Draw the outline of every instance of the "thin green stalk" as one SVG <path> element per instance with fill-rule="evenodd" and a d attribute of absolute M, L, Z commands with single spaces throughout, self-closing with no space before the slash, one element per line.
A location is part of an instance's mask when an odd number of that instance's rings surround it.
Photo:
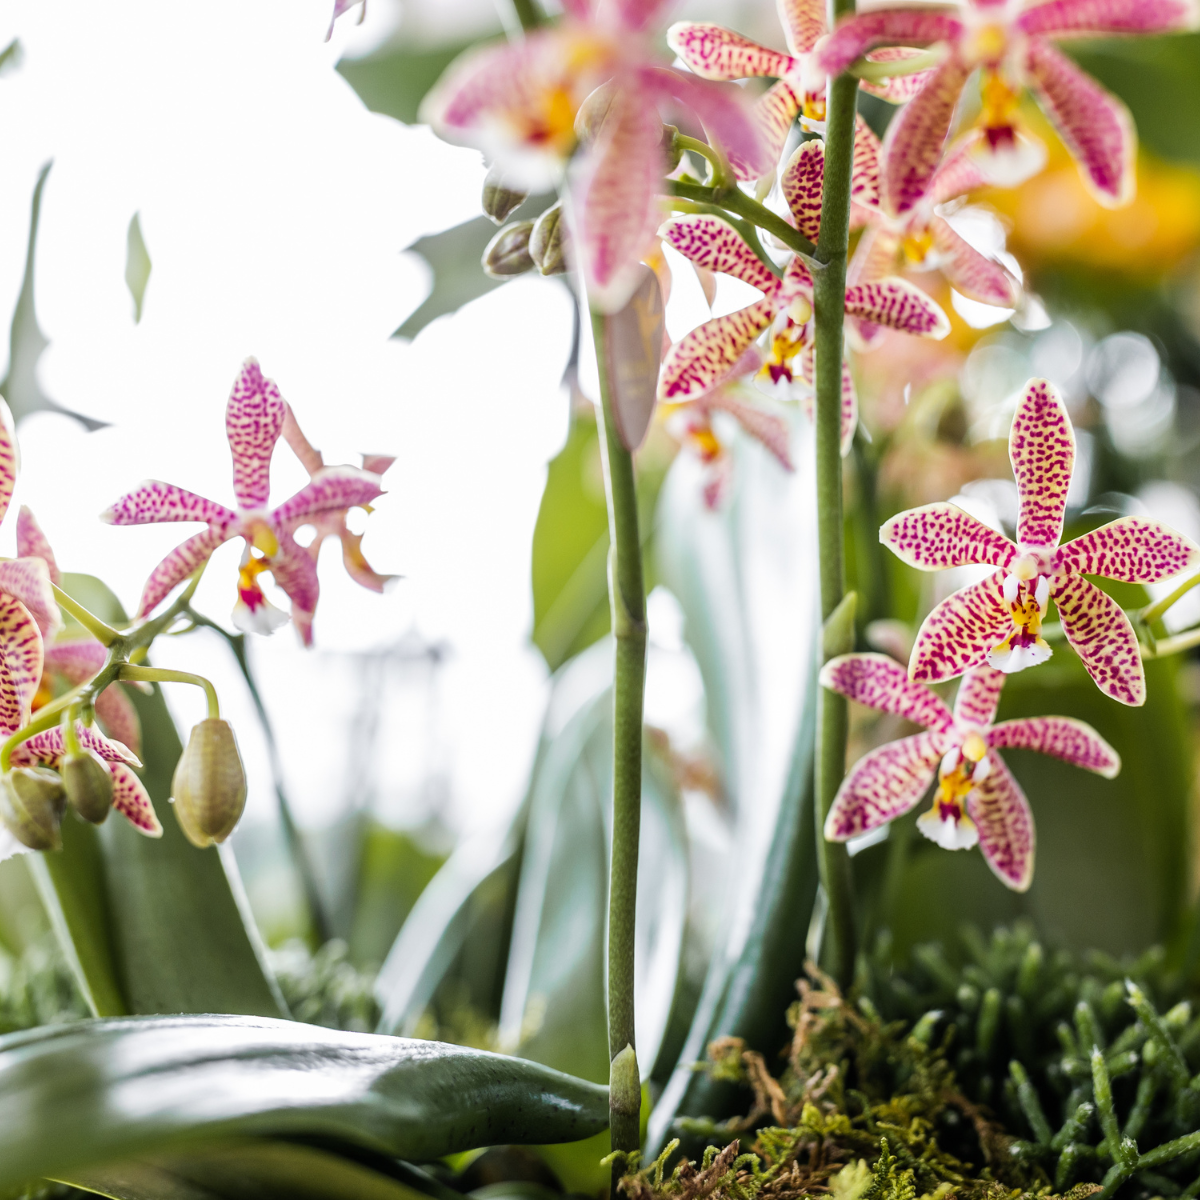
<path fill-rule="evenodd" d="M 118 676 L 120 680 L 140 682 L 174 682 L 187 683 L 204 689 L 207 705 L 207 717 L 211 720 L 220 719 L 219 700 L 214 686 L 208 679 L 192 673 L 169 669 L 125 664 L 119 667 Z"/>
<path fill-rule="evenodd" d="M 721 150 L 710 144 L 683 134 L 675 133 L 674 144 L 679 150 L 694 152 L 706 160 L 710 169 L 710 177 L 707 183 L 716 189 L 725 189 L 736 184 L 728 162 Z"/>
<path fill-rule="evenodd" d="M 1165 597 L 1145 608 L 1140 614 L 1141 621 L 1149 625 L 1160 619 L 1175 603 L 1195 587 L 1200 586 L 1200 572 L 1181 584 Z"/>
<path fill-rule="evenodd" d="M 754 225 L 774 235 L 785 245 L 808 260 L 814 253 L 814 247 L 795 227 L 735 186 L 721 188 L 680 180 L 668 180 L 671 195 L 696 202 L 708 204 L 743 217 Z"/>
<path fill-rule="evenodd" d="M 816 476 L 821 612 L 827 626 L 821 649 L 825 658 L 849 649 L 844 613 L 836 624 L 831 620 L 842 608 L 845 584 L 841 435 L 843 331 L 856 102 L 858 81 L 850 74 L 828 81 L 823 205 L 814 272 Z M 828 959 L 832 974 L 843 988 L 850 985 L 854 973 L 856 938 L 849 858 L 844 845 L 827 842 L 823 835 L 824 822 L 844 774 L 848 718 L 845 698 L 823 689 L 818 716 L 816 778 L 819 868 L 828 903 L 827 929 Z M 854 10 L 854 0 L 836 0 L 834 18 Z"/>
<path fill-rule="evenodd" d="M 528 31 L 538 27 L 542 22 L 542 15 L 534 0 L 512 0 L 512 7 L 523 31 Z"/>
<path fill-rule="evenodd" d="M 880 83 L 892 78 L 915 74 L 937 66 L 946 58 L 945 50 L 940 48 L 931 48 L 900 61 L 874 62 L 865 59 L 861 59 L 851 66 L 848 73 L 860 80 L 871 83 Z"/>
<path fill-rule="evenodd" d="M 621 441 L 614 418 L 605 316 L 593 311 L 592 318 L 600 382 L 602 435 L 600 441 L 610 528 L 609 590 L 615 646 L 614 703 L 613 810 L 609 895 L 608 1004 L 610 1067 L 610 1133 L 613 1152 L 634 1153 L 640 1146 L 640 1082 L 635 1053 L 634 983 L 636 894 L 640 825 L 644 686 L 647 631 L 633 456 Z M 619 1158 L 613 1165 L 613 1196 L 624 1165 Z"/>
<path fill-rule="evenodd" d="M 85 628 L 105 646 L 110 646 L 121 637 L 120 632 L 98 618 L 59 587 L 52 583 L 51 587 L 56 600 L 60 607 L 69 613 Z"/>

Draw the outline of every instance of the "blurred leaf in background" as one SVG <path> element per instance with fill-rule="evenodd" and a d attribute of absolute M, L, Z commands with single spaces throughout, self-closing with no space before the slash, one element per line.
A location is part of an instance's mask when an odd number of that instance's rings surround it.
<path fill-rule="evenodd" d="M 134 322 L 139 324 L 142 316 L 144 296 L 151 272 L 152 266 L 141 228 L 139 213 L 135 213 L 131 219 L 127 234 L 127 252 L 125 274 L 125 281 L 134 302 Z"/>

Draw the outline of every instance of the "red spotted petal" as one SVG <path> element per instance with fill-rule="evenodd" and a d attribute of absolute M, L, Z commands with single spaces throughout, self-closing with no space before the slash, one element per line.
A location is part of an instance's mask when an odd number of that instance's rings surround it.
<path fill-rule="evenodd" d="M 980 849 L 993 872 L 1010 889 L 1020 892 L 1027 890 L 1032 880 L 1035 852 L 1035 830 L 1031 811 L 1023 792 L 998 755 L 989 755 L 991 771 L 967 796 L 967 810 L 978 829 Z"/>
<path fill-rule="evenodd" d="M 932 177 L 928 194 L 931 202 L 935 205 L 944 203 L 986 185 L 987 181 L 976 156 L 972 152 L 972 148 L 982 135 L 982 131 L 977 130 L 967 136 L 958 140 L 946 155 Z"/>
<path fill-rule="evenodd" d="M 103 666 L 107 658 L 107 650 L 101 643 L 89 635 L 56 640 L 45 647 L 44 656 L 44 667 L 46 671 L 60 674 L 71 687 L 76 686 L 92 678 Z"/>
<path fill-rule="evenodd" d="M 94 727 L 87 727 L 81 722 L 76 722 L 76 735 L 82 747 L 93 751 L 110 764 L 121 763 L 142 766 L 137 757 L 126 745 L 104 736 Z M 32 736 L 21 744 L 28 761 L 39 761 L 55 767 L 65 753 L 65 741 L 61 724 Z"/>
<path fill-rule="evenodd" d="M 29 721 L 32 702 L 40 682 L 44 665 L 42 637 L 34 620 L 24 606 L 11 596 L 0 594 L 0 732 L 7 736 Z"/>
<path fill-rule="evenodd" d="M 1129 583 L 1157 583 L 1200 563 L 1200 549 L 1189 539 L 1156 521 L 1130 515 L 1109 523 L 1061 547 L 1055 558 L 1056 566 L 1082 574 L 1097 575 Z"/>
<path fill-rule="evenodd" d="M 236 518 L 236 514 L 224 506 L 171 484 L 148 480 L 120 499 L 100 516 L 102 520 L 118 526 L 166 522 L 205 522 L 215 526 L 229 526 Z"/>
<path fill-rule="evenodd" d="M 671 26 L 667 34 L 668 45 L 700 77 L 708 80 L 729 81 L 752 77 L 769 76 L 779 78 L 789 73 L 796 64 L 790 55 L 769 49 L 717 24 L 683 21 Z"/>
<path fill-rule="evenodd" d="M 862 80 L 859 85 L 862 90 L 894 104 L 902 104 L 912 99 L 930 78 L 933 68 L 898 76 L 877 83 Z M 902 62 L 923 52 L 917 48 L 893 46 L 878 49 L 869 53 L 866 57 L 870 63 Z"/>
<path fill-rule="evenodd" d="M 1014 25 L 1023 33 L 1035 35 L 1071 33 L 1093 34 L 1161 32 L 1194 28 L 1196 21 L 1196 6 L 1186 0 L 1050 0 L 1029 7 L 1016 18 Z"/>
<path fill-rule="evenodd" d="M 274 382 L 264 377 L 257 361 L 252 358 L 246 360 L 231 392 L 226 411 L 226 430 L 233 459 L 233 483 L 239 506 L 245 509 L 261 508 L 267 503 L 269 492 L 269 476 L 271 457 L 284 423 L 286 406 Z"/>
<path fill-rule="evenodd" d="M 153 571 L 145 584 L 139 606 L 138 616 L 145 617 L 179 584 L 189 577 L 227 539 L 227 535 L 219 530 L 210 528 L 196 534 L 170 552 Z"/>
<path fill-rule="evenodd" d="M 0 592 L 8 594 L 21 602 L 30 612 L 44 636 L 52 636 L 62 625 L 62 619 L 51 585 L 49 570 L 45 560 L 39 557 L 29 557 L 0 561 Z"/>
<path fill-rule="evenodd" d="M 662 239 L 699 267 L 733 276 L 771 295 L 779 289 L 779 281 L 731 225 L 716 216 L 705 214 L 690 214 L 672 218 L 663 225 L 660 231 Z"/>
<path fill-rule="evenodd" d="M 729 315 L 715 318 L 692 331 L 670 349 L 664 361 L 658 387 L 659 398 L 665 401 L 677 401 L 700 396 L 731 375 L 746 349 L 770 324 L 774 317 L 777 303 L 775 297 L 765 297 L 756 303 Z"/>
<path fill-rule="evenodd" d="M 129 767 L 122 763 L 113 763 L 110 767 L 113 783 L 113 807 L 144 835 L 157 838 L 162 836 L 162 828 L 156 814 L 150 797 L 143 784 Z"/>
<path fill-rule="evenodd" d="M 1019 403 L 1010 432 L 1009 453 L 1019 492 L 1017 539 L 1023 546 L 1056 547 L 1061 539 L 1066 502 L 1075 459 L 1075 438 L 1069 415 L 1056 389 L 1045 379 L 1033 379 L 1028 383 Z"/>
<path fill-rule="evenodd" d="M 133 702 L 120 685 L 114 684 L 105 689 L 97 698 L 95 704 L 96 714 L 109 737 L 125 745 L 137 756 L 141 752 L 141 733 L 140 720 Z"/>
<path fill-rule="evenodd" d="M 1007 677 L 1004 673 L 989 666 L 985 665 L 969 671 L 963 675 L 955 698 L 954 715 L 960 725 L 985 729 L 992 725 L 1003 687 Z"/>
<path fill-rule="evenodd" d="M 759 141 L 760 152 L 758 158 L 748 162 L 735 152 L 730 153 L 730 163 L 739 179 L 748 180 L 757 178 L 780 159 L 793 124 L 802 107 L 801 99 L 788 79 L 780 79 L 755 102 L 752 114 Z"/>
<path fill-rule="evenodd" d="M 890 44 L 917 47 L 945 41 L 955 42 L 962 36 L 963 28 L 954 8 L 941 8 L 923 6 L 910 8 L 885 8 L 852 16 L 842 21 L 817 55 L 820 66 L 828 75 L 838 75 L 859 58 L 877 47 Z"/>
<path fill-rule="evenodd" d="M 819 233 L 822 202 L 822 188 L 824 172 L 824 143 L 819 138 L 802 143 L 786 164 L 780 180 L 782 190 L 800 233 L 815 243 Z"/>
<path fill-rule="evenodd" d="M 919 802 L 933 780 L 938 763 L 948 746 L 945 735 L 926 731 L 882 746 L 863 757 L 844 779 L 832 804 L 824 826 L 824 836 L 831 841 L 843 841 L 876 828 L 904 814 Z"/>
<path fill-rule="evenodd" d="M 1065 717 L 1049 716 L 1019 719 L 1001 723 L 991 729 L 986 738 L 989 746 L 1029 749 L 1054 757 L 1112 779 L 1119 773 L 1121 764 L 1119 755 L 1091 726 L 1081 721 Z"/>
<path fill-rule="evenodd" d="M 318 514 L 346 509 L 353 506 L 367 506 L 383 494 L 378 476 L 355 467 L 341 466 L 321 469 L 308 484 L 272 512 L 271 518 L 285 528 L 291 528 Z"/>
<path fill-rule="evenodd" d="M 16 529 L 18 558 L 41 558 L 46 564 L 51 582 L 55 584 L 61 584 L 61 574 L 49 542 L 28 506 L 23 505 L 19 510 Z"/>
<path fill-rule="evenodd" d="M 292 620 L 305 646 L 312 646 L 312 622 L 319 596 L 319 584 L 316 565 L 304 549 L 286 533 L 279 537 L 279 551 L 269 558 L 271 572 L 277 585 L 287 594 L 292 602 Z"/>
<path fill-rule="evenodd" d="M 1012 627 L 1012 616 L 1001 590 L 1005 571 L 999 571 L 979 582 L 959 590 L 944 600 L 931 611 L 918 631 L 909 665 L 910 678 L 928 683 L 939 683 L 984 665 L 989 651 L 1001 642 Z"/>
<path fill-rule="evenodd" d="M 832 659 L 822 668 L 819 679 L 821 685 L 867 707 L 895 714 L 935 732 L 948 733 L 954 729 L 954 716 L 939 696 L 925 685 L 911 681 L 904 666 L 887 655 L 873 653 L 846 654 Z"/>
<path fill-rule="evenodd" d="M 960 237 L 942 217 L 934 216 L 930 224 L 939 267 L 953 287 L 963 295 L 982 303 L 1008 308 L 1016 308 L 1022 288 L 1014 276 L 1001 264 L 985 256 Z"/>
<path fill-rule="evenodd" d="M 939 305 L 920 289 L 898 277 L 887 277 L 883 279 L 853 285 L 847 288 L 845 310 L 848 315 L 879 325 L 896 329 L 903 332 L 936 340 L 944 338 L 950 330 L 949 320 Z"/>
<path fill-rule="evenodd" d="M 879 207 L 879 178 L 881 145 L 878 138 L 862 116 L 858 114 L 856 121 L 851 187 L 851 204 Z"/>
<path fill-rule="evenodd" d="M 718 409 L 729 413 L 746 433 L 765 447 L 787 471 L 794 470 L 790 446 L 790 429 L 786 420 L 758 405 L 745 402 L 728 389 L 718 388 L 700 401 L 709 410 Z"/>
<path fill-rule="evenodd" d="M 1051 594 L 1056 604 L 1064 633 L 1096 684 L 1104 693 L 1128 706 L 1142 706 L 1146 698 L 1144 671 L 1137 639 L 1129 619 L 1116 601 L 1079 575 L 1069 575 L 1052 586 Z"/>
<path fill-rule="evenodd" d="M 905 511 L 888 520 L 880 529 L 879 540 L 905 562 L 922 570 L 938 570 L 965 565 L 986 564 L 1006 569 L 1018 556 L 1018 551 L 1011 541 L 956 505 L 945 501 Z"/>
<path fill-rule="evenodd" d="M 777 11 L 790 49 L 795 56 L 810 52 L 818 41 L 828 30 L 825 0 L 777 0 Z"/>

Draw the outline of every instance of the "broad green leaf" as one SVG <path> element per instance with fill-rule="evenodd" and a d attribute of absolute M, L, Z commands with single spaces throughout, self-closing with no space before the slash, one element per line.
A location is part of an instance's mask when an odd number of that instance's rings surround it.
<path fill-rule="evenodd" d="M 428 1161 L 463 1150 L 494 1144 L 573 1140 L 600 1132 L 608 1121 L 607 1089 L 518 1059 L 436 1043 L 333 1031 L 288 1021 L 225 1016 L 93 1020 L 0 1038 L 0 1187 L 11 1187 L 31 1178 L 54 1177 L 188 1143 L 198 1146 L 239 1136 L 319 1138 L 414 1161 Z"/>
<path fill-rule="evenodd" d="M 385 48 L 364 58 L 340 60 L 336 69 L 347 81 L 370 111 L 387 115 L 407 124 L 416 123 L 421 100 L 450 64 L 473 43 L 474 39 L 446 45 L 429 47 L 415 47 L 405 44 Z"/>
<path fill-rule="evenodd" d="M 348 1200 L 425 1200 L 423 1194 L 382 1172 L 317 1147 L 291 1142 L 248 1140 L 205 1149 L 159 1154 L 73 1172 L 56 1180 L 116 1200 Z"/>
<path fill-rule="evenodd" d="M 141 319 L 145 292 L 151 272 L 152 265 L 140 226 L 140 213 L 135 213 L 131 219 L 127 235 L 127 255 L 125 273 L 125 280 L 134 302 L 135 323 L 139 323 Z"/>
<path fill-rule="evenodd" d="M 53 162 L 47 162 L 40 172 L 33 193 L 27 251 L 23 282 L 14 312 L 10 332 L 9 362 L 5 377 L 0 382 L 0 390 L 17 422 L 35 411 L 56 411 L 72 417 L 90 431 L 103 427 L 106 423 L 68 410 L 45 395 L 41 388 L 37 373 L 38 363 L 49 343 L 38 325 L 34 295 L 36 251 L 43 191 Z M 13 49 L 14 43 L 5 52 L 6 57 Z"/>

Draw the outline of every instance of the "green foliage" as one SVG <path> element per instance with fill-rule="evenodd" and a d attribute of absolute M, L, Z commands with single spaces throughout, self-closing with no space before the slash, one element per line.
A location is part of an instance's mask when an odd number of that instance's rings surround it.
<path fill-rule="evenodd" d="M 131 219 L 127 235 L 127 253 L 125 273 L 125 280 L 134 303 L 135 323 L 139 323 L 141 319 L 145 292 L 151 272 L 152 265 L 141 229 L 139 213 L 135 213 Z"/>
<path fill-rule="evenodd" d="M 350 961 L 346 944 L 338 939 L 331 940 L 313 954 L 302 940 L 294 939 L 269 955 L 277 982 L 291 1014 L 297 1021 L 350 1031 L 369 1032 L 376 1028 L 380 1011 L 373 995 L 374 973 L 358 971 Z"/>
<path fill-rule="evenodd" d="M 346 80 L 370 111 L 387 115 L 407 124 L 416 124 L 420 104 L 424 96 L 452 62 L 473 43 L 468 41 L 430 47 L 414 46 L 407 42 L 396 46 L 390 46 L 362 59 L 342 59 L 337 65 L 337 70 Z"/>
<path fill-rule="evenodd" d="M 53 937 L 44 936 L 28 945 L 18 956 L 0 955 L 0 1033 L 9 1033 L 38 1026 L 60 1024 L 88 1017 L 88 1008 L 75 983 L 75 977 L 64 959 L 58 943 Z"/>

